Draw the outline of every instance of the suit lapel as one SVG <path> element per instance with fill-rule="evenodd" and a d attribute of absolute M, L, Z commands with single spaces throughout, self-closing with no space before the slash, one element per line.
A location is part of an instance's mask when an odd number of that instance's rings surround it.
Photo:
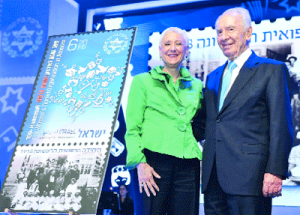
<path fill-rule="evenodd" d="M 213 102 L 216 113 L 218 113 L 219 105 L 220 90 L 222 77 L 224 69 L 226 65 L 226 62 L 225 64 L 215 70 L 216 71 L 212 73 L 210 77 L 209 76 L 210 81 L 207 82 L 207 86 L 206 86 L 209 91 L 212 91 L 213 95 L 211 98 L 213 98 Z"/>
<path fill-rule="evenodd" d="M 227 107 L 230 103 L 238 94 L 241 90 L 248 82 L 255 73 L 255 72 L 257 69 L 258 68 L 254 66 L 259 62 L 257 57 L 255 53 L 253 51 L 252 54 L 249 58 L 245 63 L 241 69 L 238 76 L 237 77 L 227 95 L 224 101 L 222 109 L 221 108 L 220 113 Z"/>

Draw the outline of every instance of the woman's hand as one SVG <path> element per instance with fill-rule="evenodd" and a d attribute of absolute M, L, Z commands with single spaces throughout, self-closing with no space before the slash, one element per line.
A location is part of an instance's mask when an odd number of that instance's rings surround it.
<path fill-rule="evenodd" d="M 150 197 L 150 193 L 149 190 L 151 191 L 154 196 L 156 196 L 156 191 L 159 191 L 159 188 L 155 182 L 153 176 L 160 179 L 161 178 L 159 174 L 154 171 L 154 170 L 149 164 L 145 163 L 139 163 L 137 166 L 138 173 L 139 187 L 140 193 L 142 193 L 143 187 L 148 197 Z"/>

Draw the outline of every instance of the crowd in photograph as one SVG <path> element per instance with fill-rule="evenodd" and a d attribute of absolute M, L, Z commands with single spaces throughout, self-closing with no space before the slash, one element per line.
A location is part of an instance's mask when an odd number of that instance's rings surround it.
<path fill-rule="evenodd" d="M 40 162 L 29 167 L 30 169 L 23 167 L 21 171 L 17 176 L 17 180 L 19 184 L 24 184 L 23 194 L 18 193 L 13 200 L 11 206 L 16 210 L 21 210 L 64 211 L 68 211 L 72 210 L 77 211 L 81 208 L 82 194 L 82 189 L 77 184 L 80 174 L 79 165 L 75 162 L 68 162 L 67 159 L 49 159 L 44 163 Z"/>

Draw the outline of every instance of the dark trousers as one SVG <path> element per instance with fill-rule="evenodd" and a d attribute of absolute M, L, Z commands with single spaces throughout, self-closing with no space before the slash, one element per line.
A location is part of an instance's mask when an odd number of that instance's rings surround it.
<path fill-rule="evenodd" d="M 199 215 L 199 203 L 200 181 L 200 161 L 197 159 L 182 159 L 167 155 L 157 153 L 146 150 L 145 151 L 147 162 L 161 177 L 161 179 L 154 178 L 154 179 L 160 190 L 155 197 L 152 193 L 149 198 L 143 191 L 144 203 L 144 215 L 165 215 L 166 213 L 169 215 Z"/>
<path fill-rule="evenodd" d="M 231 195 L 224 192 L 220 186 L 217 178 L 216 167 L 215 163 L 214 163 L 212 171 L 208 185 L 206 190 L 204 193 L 204 207 L 205 215 L 270 215 L 271 213 L 272 202 L 272 198 L 266 198 L 262 196 L 251 196 Z"/>

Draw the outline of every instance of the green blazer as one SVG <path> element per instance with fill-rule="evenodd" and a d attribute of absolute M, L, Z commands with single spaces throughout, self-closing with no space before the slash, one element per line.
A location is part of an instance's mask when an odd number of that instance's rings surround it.
<path fill-rule="evenodd" d="M 127 168 L 132 169 L 138 164 L 147 161 L 142 151 L 146 148 L 154 152 L 170 155 L 180 158 L 184 158 L 188 159 L 195 158 L 202 159 L 202 153 L 192 131 L 191 122 L 197 110 L 201 108 L 201 101 L 203 97 L 201 80 L 192 77 L 187 69 L 182 67 L 180 71 L 181 75 L 174 86 L 172 76 L 162 71 L 163 66 L 157 66 L 147 73 L 143 73 L 135 76 L 132 82 L 128 98 L 128 103 L 126 113 L 126 125 L 127 129 L 125 137 L 127 150 Z"/>

